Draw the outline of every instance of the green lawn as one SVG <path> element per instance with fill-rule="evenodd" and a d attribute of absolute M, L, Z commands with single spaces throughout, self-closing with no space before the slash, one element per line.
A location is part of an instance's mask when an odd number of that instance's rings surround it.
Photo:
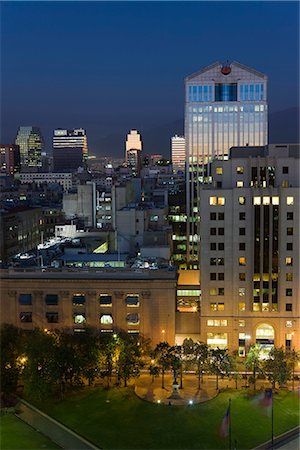
<path fill-rule="evenodd" d="M 238 449 L 245 449 L 252 448 L 270 438 L 271 428 L 271 419 L 259 407 L 255 406 L 244 391 L 229 391 L 221 394 L 214 399 L 206 403 L 190 406 L 175 407 L 148 403 L 136 397 L 131 388 L 112 388 L 108 390 L 101 388 L 89 388 L 70 396 L 60 403 L 50 402 L 38 406 L 46 412 L 82 435 L 103 449 L 217 449 L 228 448 L 228 438 L 222 439 L 219 435 L 220 424 L 227 408 L 229 396 L 231 398 L 232 440 L 237 440 Z M 283 391 L 278 394 L 274 394 L 274 418 L 275 436 L 299 425 L 299 399 L 296 393 Z"/>
<path fill-rule="evenodd" d="M 57 449 L 61 448 L 43 435 L 36 431 L 12 414 L 2 415 L 1 418 L 0 446 L 1 450 L 9 450 L 13 449 L 18 450 Z"/>

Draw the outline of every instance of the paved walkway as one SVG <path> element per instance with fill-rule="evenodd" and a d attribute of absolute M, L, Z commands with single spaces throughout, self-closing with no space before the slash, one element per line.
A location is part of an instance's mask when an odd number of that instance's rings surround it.
<path fill-rule="evenodd" d="M 64 449 L 69 450 L 99 450 L 99 448 L 95 446 L 84 438 L 80 436 L 44 413 L 26 402 L 22 400 L 19 407 L 19 412 L 15 415 L 35 429 L 51 439 L 54 442 Z"/>

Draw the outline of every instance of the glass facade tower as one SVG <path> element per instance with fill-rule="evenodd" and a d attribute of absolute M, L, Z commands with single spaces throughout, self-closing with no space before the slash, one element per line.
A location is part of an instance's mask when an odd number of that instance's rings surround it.
<path fill-rule="evenodd" d="M 234 146 L 262 146 L 268 144 L 267 76 L 253 69 L 236 62 L 224 65 L 217 62 L 185 78 L 185 132 L 188 169 L 187 180 L 187 260 L 191 262 L 198 260 L 198 243 L 199 237 L 198 224 L 200 220 L 198 213 L 199 186 L 204 183 L 211 183 L 210 163 L 214 159 L 228 159 L 230 148 Z"/>
<path fill-rule="evenodd" d="M 16 139 L 15 144 L 19 146 L 20 150 L 20 159 L 22 167 L 42 167 L 42 162 L 41 153 L 43 149 L 44 142 L 39 127 L 19 127 Z"/>

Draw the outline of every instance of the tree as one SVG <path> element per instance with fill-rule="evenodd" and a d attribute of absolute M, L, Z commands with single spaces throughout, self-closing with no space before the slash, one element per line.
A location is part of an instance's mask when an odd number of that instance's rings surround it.
<path fill-rule="evenodd" d="M 110 385 L 111 379 L 113 371 L 117 345 L 117 335 L 110 336 L 106 334 L 102 334 L 100 338 L 99 349 L 100 352 L 99 357 L 99 364 L 100 376 L 107 379 L 107 389 Z"/>
<path fill-rule="evenodd" d="M 152 383 L 154 382 L 154 378 L 159 376 L 160 371 L 158 366 L 154 365 L 151 364 L 149 367 L 149 372 L 152 377 Z"/>
<path fill-rule="evenodd" d="M 258 373 L 262 373 L 262 361 L 260 355 L 261 357 L 261 347 L 258 345 L 252 345 L 250 348 L 249 352 L 247 354 L 245 364 L 246 369 L 251 371 L 252 373 L 253 387 L 255 391 L 256 389 L 256 381 Z"/>
<path fill-rule="evenodd" d="M 232 360 L 229 354 L 227 349 L 215 348 L 217 349 L 210 349 L 208 354 L 209 358 L 209 368 L 211 372 L 216 376 L 216 388 L 218 391 L 219 387 L 218 380 L 219 382 L 219 376 L 227 375 L 228 376 L 232 368 Z"/>
<path fill-rule="evenodd" d="M 165 372 L 170 366 L 170 357 L 169 353 L 170 345 L 166 342 L 162 342 L 158 344 L 157 344 L 154 350 L 153 355 L 157 362 L 162 374 L 162 384 L 161 386 L 163 390 L 165 388 L 164 383 L 164 376 Z"/>
<path fill-rule="evenodd" d="M 16 327 L 10 324 L 3 324 L 1 327 L 0 347 L 1 353 L 1 391 L 5 394 L 15 393 L 17 388 L 18 382 L 23 369 L 23 365 L 20 359 L 27 358 L 24 354 L 23 337 L 22 331 Z"/>
<path fill-rule="evenodd" d="M 238 389 L 238 381 L 242 378 L 239 373 L 239 358 L 238 351 L 234 351 L 231 356 L 232 364 L 232 369 L 233 375 L 232 373 L 232 378 L 235 382 L 235 388 Z"/>
<path fill-rule="evenodd" d="M 292 390 L 294 390 L 295 372 L 295 367 L 296 363 L 300 361 L 300 356 L 299 352 L 298 352 L 293 349 L 292 351 L 287 352 L 287 358 L 290 369 L 292 373 Z"/>
<path fill-rule="evenodd" d="M 273 347 L 270 352 L 268 359 L 264 361 L 264 368 L 267 374 L 268 379 L 272 382 L 272 388 L 275 389 L 277 382 L 281 386 L 286 384 L 290 376 L 291 372 L 291 367 L 288 363 L 288 359 L 283 347 L 279 348 Z"/>
<path fill-rule="evenodd" d="M 140 371 L 143 366 L 141 359 L 141 354 L 140 347 L 138 341 L 128 335 L 124 334 L 123 336 L 119 336 L 118 343 L 119 353 L 118 351 L 117 368 L 118 376 L 120 380 L 123 379 L 125 388 L 128 381 L 131 377 L 137 377 L 140 373 Z"/>
<path fill-rule="evenodd" d="M 100 352 L 99 343 L 97 334 L 96 330 L 90 327 L 87 327 L 84 333 L 81 333 L 73 335 L 74 349 L 76 355 L 79 360 L 79 366 L 80 376 L 88 379 L 89 387 L 98 375 L 99 356 Z"/>

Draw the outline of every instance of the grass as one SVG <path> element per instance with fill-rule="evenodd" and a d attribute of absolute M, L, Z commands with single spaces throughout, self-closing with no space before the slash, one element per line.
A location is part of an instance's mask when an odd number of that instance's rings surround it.
<path fill-rule="evenodd" d="M 228 399 L 231 398 L 232 436 L 232 443 L 236 440 L 238 449 L 250 449 L 265 441 L 269 440 L 271 435 L 271 418 L 259 407 L 254 404 L 249 397 L 249 393 L 233 390 L 222 393 L 214 399 L 206 403 L 180 407 L 152 404 L 137 398 L 131 388 L 112 388 L 108 390 L 101 388 L 88 388 L 80 392 L 66 398 L 61 402 L 49 402 L 37 406 L 69 427 L 104 449 L 204 449 L 222 449 L 228 448 L 228 438 L 220 438 L 219 431 L 222 419 L 227 409 Z M 276 436 L 299 425 L 299 399 L 296 393 L 283 391 L 274 395 L 274 430 Z"/>
<path fill-rule="evenodd" d="M 10 449 L 19 450 L 56 449 L 60 449 L 60 447 L 46 437 L 29 426 L 12 414 L 9 414 L 1 416 L 1 431 L 0 448 L 3 450 L 12 450 Z"/>

